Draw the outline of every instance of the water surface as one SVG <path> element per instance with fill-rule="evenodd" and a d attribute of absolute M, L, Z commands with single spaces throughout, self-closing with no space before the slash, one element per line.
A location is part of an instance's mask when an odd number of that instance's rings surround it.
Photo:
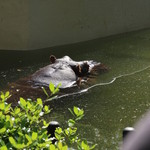
<path fill-rule="evenodd" d="M 78 126 L 81 137 L 85 137 L 91 143 L 98 143 L 96 150 L 114 150 L 118 149 L 119 144 L 122 140 L 122 130 L 127 126 L 133 126 L 138 119 L 149 109 L 150 103 L 150 91 L 149 93 L 150 85 L 150 30 L 142 30 L 144 31 L 139 31 L 110 37 L 101 39 L 98 39 L 86 42 L 64 46 L 57 47 L 35 51 L 25 52 L 13 51 L 0 51 L 0 68 L 1 66 L 0 77 L 1 89 L 4 89 L 8 82 L 13 82 L 19 78 L 26 76 L 34 72 L 39 68 L 49 64 L 49 55 L 53 54 L 60 58 L 65 55 L 69 55 L 72 59 L 77 60 L 93 59 L 93 60 L 102 62 L 110 67 L 110 71 L 107 73 L 99 75 L 86 90 L 81 93 L 75 94 L 57 99 L 49 103 L 53 110 L 50 119 L 59 121 L 63 126 L 65 121 L 71 117 L 68 108 L 73 108 L 74 105 L 84 109 L 85 113 L 85 116 L 81 122 L 79 122 Z"/>

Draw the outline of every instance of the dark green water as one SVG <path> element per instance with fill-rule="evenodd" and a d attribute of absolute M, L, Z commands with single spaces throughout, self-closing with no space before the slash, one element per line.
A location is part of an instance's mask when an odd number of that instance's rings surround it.
<path fill-rule="evenodd" d="M 102 39 L 98 39 L 86 42 L 64 46 L 57 47 L 35 51 L 26 52 L 8 51 L 0 51 L 0 68 L 1 66 L 0 77 L 1 89 L 3 89 L 7 83 L 14 81 L 21 77 L 25 76 L 32 73 L 39 68 L 49 64 L 49 55 L 53 54 L 60 58 L 65 55 L 69 55 L 73 60 L 82 60 L 91 59 L 102 62 L 111 68 L 109 72 L 98 76 L 93 84 L 95 84 L 83 93 L 62 98 L 52 101 L 50 104 L 53 109 L 51 116 L 50 115 L 51 120 L 56 120 L 63 124 L 65 120 L 69 119 L 71 116 L 67 108 L 72 108 L 74 105 L 84 109 L 85 113 L 85 116 L 82 121 L 78 124 L 79 132 L 81 136 L 87 138 L 88 142 L 98 144 L 96 148 L 98 150 L 114 150 L 118 149 L 119 144 L 122 140 L 122 130 L 127 126 L 133 126 L 136 122 L 150 107 L 150 63 L 150 30 L 144 30 L 142 31 L 134 32 L 110 37 Z"/>

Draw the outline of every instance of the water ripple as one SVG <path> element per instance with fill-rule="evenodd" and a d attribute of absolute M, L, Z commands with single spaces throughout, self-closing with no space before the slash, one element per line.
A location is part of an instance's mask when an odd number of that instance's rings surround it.
<path fill-rule="evenodd" d="M 146 67 L 136 71 L 130 73 L 117 76 L 112 78 L 112 80 L 108 82 L 102 83 L 98 83 L 91 86 L 87 88 L 77 92 L 70 93 L 55 97 L 54 99 L 58 99 L 71 96 L 75 95 L 79 95 L 80 94 L 85 93 L 91 89 L 95 87 L 100 86 L 109 85 L 113 83 L 118 79 L 124 77 L 131 76 L 146 70 L 150 68 L 150 65 Z M 45 100 L 48 101 L 50 100 Z"/>

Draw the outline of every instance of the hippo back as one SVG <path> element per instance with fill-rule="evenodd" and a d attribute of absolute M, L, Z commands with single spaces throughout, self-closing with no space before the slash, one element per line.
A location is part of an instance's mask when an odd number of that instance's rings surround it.
<path fill-rule="evenodd" d="M 32 76 L 32 81 L 34 81 L 36 85 L 38 85 L 49 86 L 50 82 L 54 84 L 56 86 L 60 83 L 61 83 L 61 87 L 59 88 L 63 88 L 72 87 L 76 82 L 77 78 L 74 72 L 71 68 L 69 64 L 61 62 L 57 62 L 57 63 L 49 65 L 45 67 L 40 69 L 40 70 L 35 72 Z"/>

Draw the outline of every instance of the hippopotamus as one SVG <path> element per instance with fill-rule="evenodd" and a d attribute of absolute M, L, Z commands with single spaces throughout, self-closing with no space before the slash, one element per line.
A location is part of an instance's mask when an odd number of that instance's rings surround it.
<path fill-rule="evenodd" d="M 50 82 L 52 82 L 56 87 L 60 82 L 61 84 L 60 88 L 67 88 L 75 86 L 81 84 L 81 82 L 86 81 L 88 76 L 94 68 L 98 67 L 104 70 L 105 69 L 107 69 L 104 65 L 99 62 L 96 62 L 92 60 L 79 61 L 75 61 L 70 58 L 69 56 L 65 56 L 61 58 L 57 59 L 56 58 L 56 57 L 52 55 L 51 54 L 50 59 L 51 64 L 35 72 L 31 77 L 31 81 L 33 81 L 35 85 L 44 86 L 49 86 Z"/>
<path fill-rule="evenodd" d="M 39 97 L 45 99 L 44 94 L 44 93 L 41 87 L 45 87 L 47 91 L 48 90 L 49 84 L 52 83 L 56 86 L 55 87 L 59 84 L 61 84 L 60 88 L 62 93 L 60 94 L 71 92 L 71 90 L 76 90 L 72 87 L 77 87 L 83 85 L 82 82 L 86 83 L 91 76 L 92 74 L 93 76 L 95 72 L 100 71 L 107 71 L 108 69 L 106 66 L 99 62 L 94 61 L 92 60 L 76 61 L 72 60 L 69 56 L 65 56 L 61 58 L 57 58 L 53 55 L 51 55 L 50 58 L 50 64 L 38 70 L 34 73 L 33 74 L 26 77 L 20 79 L 15 82 L 11 83 L 8 85 L 8 89 L 12 95 L 8 102 L 12 102 L 15 104 L 19 98 L 19 97 L 35 99 Z"/>

